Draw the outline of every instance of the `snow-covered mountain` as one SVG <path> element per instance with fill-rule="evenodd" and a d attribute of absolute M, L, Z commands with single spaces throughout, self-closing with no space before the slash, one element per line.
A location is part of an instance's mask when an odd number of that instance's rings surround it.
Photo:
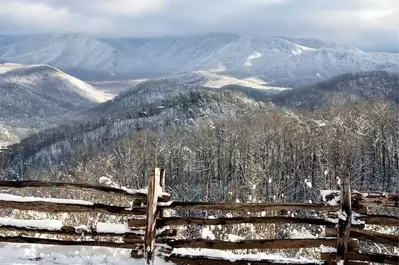
<path fill-rule="evenodd" d="M 247 88 L 263 90 L 268 93 L 278 93 L 289 88 L 283 87 L 279 87 L 268 84 L 267 82 L 259 78 L 254 77 L 244 78 L 239 78 L 229 75 L 227 75 L 199 70 L 201 71 L 196 71 L 172 74 L 165 77 L 150 79 L 156 81 L 171 81 L 195 87 L 214 88 L 219 89 L 231 85 L 241 86 Z M 117 95 L 134 87 L 140 84 L 151 80 L 145 79 L 131 79 L 133 80 L 113 81 L 89 82 L 98 90 Z"/>
<path fill-rule="evenodd" d="M 363 100 L 373 100 L 377 99 L 384 100 L 396 105 L 399 103 L 399 73 L 392 73 L 381 71 L 375 71 L 371 72 L 349 73 L 337 76 L 325 81 L 295 89 L 284 91 L 276 95 L 267 98 L 277 105 L 288 107 L 310 108 L 319 107 L 325 105 L 339 105 L 351 102 Z"/>
<path fill-rule="evenodd" d="M 265 90 L 271 92 L 276 92 L 288 89 L 284 87 L 278 87 L 270 85 L 266 81 L 256 77 L 248 77 L 240 78 L 230 75 L 200 70 L 201 71 L 196 71 L 174 74 L 168 76 L 167 79 L 176 81 L 187 84 L 192 85 L 211 88 L 221 88 L 228 85 L 235 85 L 244 86 L 249 88 L 260 89 Z"/>
<path fill-rule="evenodd" d="M 49 127 L 53 124 L 53 126 L 66 119 L 74 112 L 80 111 L 111 99 L 111 95 L 97 90 L 92 86 L 49 65 L 0 64 L 0 133 L 5 137 L 11 141 L 15 140 L 19 136 L 23 137 L 29 135 L 29 131 L 33 131 Z"/>
<path fill-rule="evenodd" d="M 24 139 L 18 144 L 11 146 L 29 163 L 57 163 L 75 151 L 78 146 L 88 149 L 94 147 L 111 146 L 114 142 L 130 135 L 136 130 L 148 129 L 155 130 L 166 130 L 172 126 L 178 126 L 191 127 L 198 124 L 199 120 L 210 121 L 215 118 L 239 116 L 251 112 L 263 110 L 267 111 L 274 106 L 253 100 L 240 93 L 230 91 L 195 87 L 169 80 L 151 80 L 140 84 L 122 93 L 113 99 L 84 112 L 80 121 L 75 121 L 65 126 L 56 127 Z"/>
<path fill-rule="evenodd" d="M 73 69 L 77 68 L 82 70 L 93 71 L 99 71 L 111 73 L 117 69 L 121 71 L 123 62 L 117 62 L 124 56 L 118 56 L 117 51 L 112 47 L 95 38 L 80 34 L 42 34 L 38 35 L 20 35 L 4 36 L 0 38 L 0 60 L 6 62 L 11 62 L 27 64 L 48 64 L 64 70 Z"/>
<path fill-rule="evenodd" d="M 139 84 L 150 80 L 146 79 L 130 79 L 132 80 L 128 80 L 108 81 L 101 81 L 97 82 L 95 81 L 89 82 L 90 84 L 98 90 L 107 93 L 114 95 L 117 95 Z"/>
<path fill-rule="evenodd" d="M 49 65 L 32 65 L 10 64 L 2 64 L 0 67 L 0 117 L 18 117 L 51 116 L 61 114 L 67 111 L 76 110 L 89 107 L 95 104 L 107 101 L 113 97 L 111 95 L 98 91 L 90 85 L 59 70 Z"/>
<path fill-rule="evenodd" d="M 317 39 L 305 38 L 300 39 L 279 37 L 256 37 L 225 34 L 211 34 L 181 37 L 170 37 L 146 39 L 129 38 L 121 39 L 102 39 L 80 34 L 45 34 L 43 35 L 6 36 L 0 37 L 0 61 L 22 63 L 46 63 L 62 69 L 76 76 L 91 80 L 115 80 L 156 77 L 195 71 L 206 71 L 212 73 L 222 73 L 237 78 L 257 78 L 277 86 L 298 86 L 312 82 L 324 80 L 336 75 L 352 72 L 383 70 L 388 71 L 399 71 L 399 54 L 385 53 L 368 53 L 351 46 L 323 42 Z"/>

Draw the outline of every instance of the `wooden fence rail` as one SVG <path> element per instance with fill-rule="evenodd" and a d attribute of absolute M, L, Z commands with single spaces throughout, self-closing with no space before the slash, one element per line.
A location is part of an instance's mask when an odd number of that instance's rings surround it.
<path fill-rule="evenodd" d="M 173 202 L 168 205 L 161 205 L 157 208 L 162 209 L 185 210 L 192 210 L 221 211 L 254 212 L 258 212 L 274 210 L 304 210 L 327 211 L 336 211 L 341 208 L 338 206 L 321 204 L 299 203 L 217 203 L 195 202 Z"/>
<path fill-rule="evenodd" d="M 143 244 L 145 240 L 138 240 L 131 244 L 124 243 L 120 243 L 105 241 L 89 241 L 71 240 L 67 240 L 49 239 L 32 237 L 18 236 L 0 236 L 0 242 L 11 243 L 18 243 L 39 244 L 50 245 L 73 246 L 88 246 L 103 247 L 120 248 L 133 249 L 139 244 Z"/>
<path fill-rule="evenodd" d="M 99 186 L 87 184 L 79 183 L 48 182 L 36 181 L 0 181 L 0 188 L 12 189 L 16 190 L 20 189 L 35 188 L 48 188 L 52 189 L 81 191 L 98 192 L 103 192 L 108 194 L 126 197 L 132 199 L 138 199 L 145 202 L 147 199 L 147 192 L 125 188 L 120 188 L 104 186 Z M 170 201 L 171 197 L 168 195 L 161 194 L 158 199 L 161 202 L 165 202 Z"/>
<path fill-rule="evenodd" d="M 353 204 L 354 204 L 352 208 L 356 208 L 359 205 L 365 204 L 368 207 L 399 207 L 399 194 L 388 193 L 384 192 L 368 192 L 364 193 L 351 191 L 350 196 Z M 336 198 L 340 198 L 341 194 L 341 191 L 331 191 L 326 199 L 330 201 Z M 348 176 L 342 179 L 350 178 Z M 343 186 L 342 182 L 340 186 Z"/>
<path fill-rule="evenodd" d="M 327 226 L 331 225 L 335 226 L 336 222 L 331 218 L 324 219 L 320 218 L 307 218 L 283 216 L 267 216 L 265 217 L 242 217 L 220 218 L 211 219 L 203 218 L 166 217 L 157 219 L 157 227 L 171 226 L 192 225 L 202 226 L 217 225 L 248 224 L 303 224 Z M 399 217 L 394 216 L 372 215 L 363 215 L 363 214 L 357 217 L 359 221 L 363 222 L 368 225 L 394 226 L 398 226 L 399 222 Z M 146 220 L 142 219 L 129 219 L 128 223 L 130 227 L 146 227 Z M 365 226 L 361 224 L 354 224 L 353 227 L 357 228 Z M 333 231 L 337 231 L 335 227 Z"/>
<path fill-rule="evenodd" d="M 357 262 L 362 261 L 368 262 L 365 264 L 369 264 L 369 262 L 375 262 L 379 263 L 392 264 L 396 265 L 399 264 L 399 258 L 398 256 L 382 254 L 372 253 L 347 252 L 346 255 L 347 261 L 345 261 L 345 264 L 350 264 L 350 262 L 355 262 L 357 263 L 352 263 L 355 264 L 359 264 Z M 321 257 L 322 259 L 327 261 L 328 264 L 337 264 L 334 262 L 336 255 L 337 254 L 333 253 L 322 253 Z"/>
<path fill-rule="evenodd" d="M 326 226 L 327 225 L 334 225 L 335 223 L 326 219 L 316 218 L 303 218 L 299 217 L 277 216 L 271 216 L 267 217 L 243 217 L 221 218 L 210 219 L 204 218 L 185 218 L 175 217 L 157 218 L 157 227 L 172 226 L 196 225 L 200 226 L 221 225 L 246 224 L 305 224 Z M 141 227 L 145 226 L 145 222 L 139 219 L 130 219 L 128 223 L 130 227 Z"/>
<path fill-rule="evenodd" d="M 0 209 L 6 209 L 29 210 L 42 212 L 61 213 L 102 213 L 118 215 L 145 215 L 146 213 L 145 209 L 141 207 L 134 208 L 130 209 L 126 207 L 109 205 L 102 204 L 96 203 L 91 204 L 63 203 L 43 201 L 38 200 L 26 202 L 22 201 L 1 200 L 0 198 Z"/>
<path fill-rule="evenodd" d="M 161 255 L 165 260 L 179 264 L 209 264 L 213 265 L 234 264 L 287 264 L 274 260 L 260 260 L 256 261 L 245 258 L 231 261 L 220 258 L 201 256 L 186 256 L 174 253 L 172 249 L 195 248 L 222 250 L 262 250 L 316 248 L 322 246 L 333 248 L 334 252 L 321 253 L 322 261 L 297 264 L 365 264 L 357 262 L 379 262 L 396 265 L 399 261 L 397 256 L 359 252 L 359 242 L 367 241 L 394 247 L 398 245 L 398 237 L 365 229 L 365 225 L 381 225 L 389 227 L 398 227 L 399 217 L 393 216 L 367 214 L 368 207 L 399 207 L 399 195 L 387 193 L 368 193 L 350 192 L 350 178 L 346 176 L 342 178 L 340 191 L 322 191 L 322 203 L 315 204 L 293 203 L 219 203 L 197 202 L 175 202 L 165 191 L 165 171 L 157 168 L 149 173 L 148 190 L 135 190 L 119 187 L 111 187 L 74 183 L 26 181 L 11 182 L 7 181 L 0 181 L 0 189 L 14 190 L 40 188 L 89 192 L 101 192 L 126 198 L 134 203 L 129 207 L 81 201 L 38 198 L 33 197 L 25 198 L 13 195 L 0 196 L 0 209 L 28 210 L 57 213 L 85 213 L 89 212 L 128 216 L 128 222 L 123 232 L 108 231 L 92 229 L 82 231 L 81 227 L 60 226 L 56 229 L 30 225 L 16 225 L 12 223 L 0 223 L 0 231 L 17 232 L 20 236 L 0 236 L 0 242 L 63 245 L 101 246 L 132 249 L 132 258 L 146 258 L 148 264 L 152 262 L 155 254 Z M 304 239 L 275 239 L 231 241 L 199 239 L 177 240 L 177 231 L 168 227 L 191 226 L 200 226 L 240 225 L 240 224 L 273 224 L 278 225 L 291 224 L 325 226 L 325 237 Z M 166 210 L 228 211 L 235 212 L 237 216 L 216 218 L 196 218 L 166 217 Z M 325 213 L 326 218 L 296 217 L 282 215 L 272 216 L 242 216 L 242 212 L 256 213 L 281 210 L 297 210 Z M 68 240 L 39 238 L 22 235 L 38 234 L 55 235 L 61 238 L 66 236 L 74 238 Z M 119 242 L 114 242 L 112 238 L 118 238 Z M 161 246 L 160 252 L 156 251 Z"/>

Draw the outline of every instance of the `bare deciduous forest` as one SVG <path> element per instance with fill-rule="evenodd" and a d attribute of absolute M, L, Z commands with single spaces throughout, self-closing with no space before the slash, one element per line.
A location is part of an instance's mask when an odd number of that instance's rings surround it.
<path fill-rule="evenodd" d="M 165 167 L 167 174 L 167 185 L 178 200 L 217 201 L 306 202 L 318 200 L 320 189 L 337 189 L 337 180 L 343 173 L 351 176 L 353 189 L 361 191 L 381 191 L 398 192 L 399 156 L 399 127 L 398 110 L 383 102 L 371 101 L 342 106 L 331 106 L 311 111 L 292 111 L 279 109 L 248 114 L 243 116 L 214 119 L 201 119 L 194 128 L 166 127 L 157 132 L 146 130 L 132 132 L 130 136 L 122 140 L 115 146 L 98 151 L 94 146 L 81 146 L 68 163 L 37 169 L 27 169 L 24 173 L 24 178 L 96 183 L 99 177 L 108 176 L 118 183 L 135 188 L 146 187 L 147 171 L 155 166 Z"/>

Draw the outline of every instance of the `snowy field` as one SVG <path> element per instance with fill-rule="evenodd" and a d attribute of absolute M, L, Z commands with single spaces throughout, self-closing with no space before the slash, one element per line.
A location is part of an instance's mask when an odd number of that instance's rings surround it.
<path fill-rule="evenodd" d="M 117 249 L 94 247 L 80 247 L 58 246 L 30 245 L 32 244 L 14 244 L 0 243 L 0 265 L 20 265 L 24 264 L 37 265 L 98 265 L 102 264 L 111 265 L 144 265 L 146 261 L 131 259 L 130 256 L 130 250 L 122 249 Z M 157 259 L 154 264 L 159 265 L 169 264 Z"/>
<path fill-rule="evenodd" d="M 0 243 L 0 265 L 89 265 L 146 265 L 145 260 L 130 259 L 130 250 L 126 249 L 117 249 L 97 247 L 61 246 L 51 246 L 27 244 L 18 244 Z M 313 262 L 318 263 L 318 261 L 304 258 L 294 259 L 283 258 L 278 255 L 257 254 L 249 255 L 235 255 L 230 252 L 226 252 L 214 250 L 209 250 L 179 249 L 176 254 L 196 256 L 207 256 L 211 258 L 221 258 L 232 261 L 243 259 L 250 260 L 269 259 L 289 264 L 292 263 L 300 263 Z M 173 263 L 166 262 L 157 257 L 154 263 L 156 265 L 173 265 Z"/>

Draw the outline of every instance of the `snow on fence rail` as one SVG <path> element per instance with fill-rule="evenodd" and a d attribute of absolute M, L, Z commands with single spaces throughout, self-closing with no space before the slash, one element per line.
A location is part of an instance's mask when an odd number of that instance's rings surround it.
<path fill-rule="evenodd" d="M 85 225 L 81 225 L 72 227 L 63 225 L 63 222 L 59 220 L 27 220 L 7 218 L 0 218 L 0 229 L 3 230 L 21 232 L 29 232 L 43 234 L 65 235 L 76 236 L 95 237 L 118 236 L 136 236 L 143 239 L 144 237 L 144 231 L 141 229 L 132 229 L 126 224 L 115 224 L 98 222 L 95 227 L 91 228 Z M 163 230 L 158 233 L 158 235 L 170 235 L 172 230 Z"/>
<path fill-rule="evenodd" d="M 86 201 L 80 200 L 60 199 L 56 199 L 52 198 L 50 199 L 38 197 L 24 197 L 0 193 L 0 209 L 6 209 L 29 210 L 45 212 L 62 213 L 81 212 L 85 213 L 90 212 L 104 213 L 122 215 L 141 215 L 145 214 L 145 209 L 141 207 L 136 208 L 132 208 L 94 203 Z"/>
<path fill-rule="evenodd" d="M 78 183 L 49 182 L 33 181 L 0 181 L 0 188 L 15 189 L 38 188 L 46 188 L 68 190 L 92 191 L 97 192 L 104 192 L 110 194 L 127 197 L 127 198 L 138 199 L 144 201 L 147 199 L 147 189 L 136 190 L 123 187 L 119 187 L 97 186 L 88 184 Z M 159 196 L 159 201 L 169 201 L 171 197 L 169 194 L 162 192 Z"/>
<path fill-rule="evenodd" d="M 165 192 L 165 170 L 156 169 L 150 173 L 148 190 L 134 190 L 118 187 L 97 186 L 75 183 L 59 183 L 27 181 L 15 182 L 0 181 L 0 188 L 13 189 L 48 188 L 100 192 L 125 197 L 137 202 L 128 207 L 102 204 L 79 200 L 52 199 L 33 197 L 24 197 L 7 194 L 0 194 L 0 209 L 13 209 L 49 212 L 96 212 L 117 215 L 135 216 L 140 215 L 146 217 L 140 220 L 136 217 L 129 219 L 127 224 L 109 224 L 99 223 L 94 229 L 82 226 L 74 227 L 63 226 L 61 222 L 53 221 L 35 221 L 0 218 L 0 230 L 36 233 L 48 235 L 73 236 L 74 240 L 65 240 L 16 236 L 0 236 L 0 242 L 19 243 L 36 243 L 40 244 L 102 246 L 132 249 L 132 258 L 146 258 L 150 263 L 155 252 L 166 260 L 179 264 L 287 264 L 348 264 L 353 261 L 376 262 L 395 264 L 399 263 L 399 256 L 359 253 L 359 241 L 368 241 L 397 247 L 397 237 L 364 229 L 366 224 L 390 226 L 398 226 L 399 219 L 395 216 L 375 215 L 367 214 L 367 207 L 398 207 L 398 195 L 385 193 L 367 193 L 351 192 L 349 178 L 342 178 L 341 191 L 321 191 L 322 204 L 280 203 L 221 203 L 181 202 L 171 201 L 170 195 Z M 176 240 L 176 230 L 169 229 L 169 227 L 192 225 L 203 226 L 214 225 L 245 224 L 303 224 L 325 226 L 325 237 L 319 238 L 251 240 L 243 240 L 235 242 L 216 240 L 197 239 L 193 240 Z M 247 217 L 242 216 L 227 218 L 191 218 L 165 217 L 163 212 L 168 209 L 182 210 L 186 209 L 246 212 L 257 212 L 287 209 L 322 211 L 329 213 L 327 218 L 309 218 L 281 216 Z M 277 258 L 259 258 L 255 260 L 245 256 L 229 258 L 224 255 L 205 255 L 211 251 L 217 251 L 251 249 L 295 249 L 320 247 L 322 260 L 284 260 Z M 95 240 L 104 237 L 120 238 L 118 242 Z M 202 254 L 192 255 L 194 249 L 202 249 Z"/>
<path fill-rule="evenodd" d="M 351 191 L 352 208 L 360 209 L 365 206 L 368 207 L 399 207 L 399 194 L 388 193 L 384 192 L 369 192 L 363 193 Z M 341 191 L 337 190 L 321 190 L 321 198 L 323 202 L 329 205 L 340 205 L 341 197 Z"/>

